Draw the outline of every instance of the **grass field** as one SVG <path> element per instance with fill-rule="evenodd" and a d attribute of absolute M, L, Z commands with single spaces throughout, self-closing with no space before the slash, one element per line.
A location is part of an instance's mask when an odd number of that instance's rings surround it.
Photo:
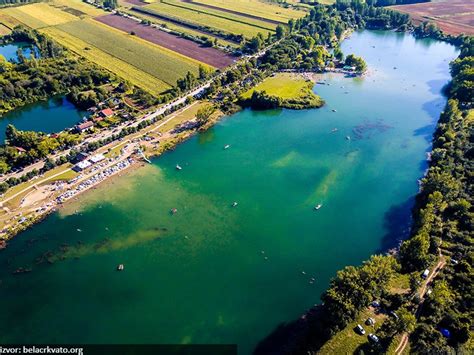
<path fill-rule="evenodd" d="M 241 96 L 245 99 L 250 97 L 254 91 L 265 91 L 268 95 L 279 97 L 283 99 L 298 99 L 308 86 L 308 82 L 303 78 L 294 74 L 288 73 L 278 73 L 273 76 L 266 79 L 261 83 L 255 87 L 248 91 Z"/>
<path fill-rule="evenodd" d="M 218 43 L 223 46 L 229 46 L 235 48 L 239 47 L 238 43 L 231 42 L 210 34 L 182 26 L 179 25 L 172 22 L 161 19 L 139 12 L 130 9 L 130 10 L 125 11 L 132 15 L 139 18 L 148 20 L 154 23 L 164 26 L 169 29 L 177 32 L 186 34 L 198 37 L 205 36 L 210 38 L 214 41 L 216 39 Z"/>
<path fill-rule="evenodd" d="M 218 17 L 202 12 L 175 6 L 165 3 L 153 3 L 153 4 L 142 7 L 165 16 L 182 20 L 186 22 L 190 22 L 202 26 L 212 27 L 228 33 L 240 34 L 248 38 L 257 35 L 259 32 L 264 33 L 269 32 L 270 30 L 257 27 L 225 18 Z"/>
<path fill-rule="evenodd" d="M 40 30 L 49 35 L 61 44 L 66 47 L 87 59 L 115 73 L 126 80 L 139 87 L 155 95 L 157 95 L 170 88 L 170 85 L 160 80 L 113 56 L 73 36 L 54 27 L 51 27 Z"/>
<path fill-rule="evenodd" d="M 184 76 L 189 71 L 197 73 L 198 71 L 199 62 L 186 57 L 167 49 L 152 45 L 145 41 L 92 20 L 71 22 L 57 27 L 61 30 L 92 45 L 109 54 L 161 80 L 170 85 L 174 85 L 177 79 Z"/>
<path fill-rule="evenodd" d="M 259 17 L 287 24 L 289 19 L 294 18 L 294 19 L 306 16 L 305 12 L 289 8 L 285 8 L 280 6 L 258 0 L 233 0 L 230 7 L 228 0 L 192 0 L 193 3 L 207 5 L 217 7 L 222 9 L 235 11 L 241 13 Z"/>
<path fill-rule="evenodd" d="M 366 311 L 362 312 L 357 319 L 349 324 L 346 328 L 339 332 L 332 338 L 319 350 L 318 354 L 328 355 L 337 354 L 353 354 L 358 347 L 368 342 L 368 338 L 367 337 L 369 333 L 375 333 L 376 331 L 381 325 L 387 316 L 381 313 L 377 314 L 368 309 Z M 361 335 L 355 332 L 354 329 L 358 324 L 362 325 L 366 331 L 366 335 Z M 374 326 L 368 326 L 364 324 L 368 317 L 372 317 L 376 322 Z"/>

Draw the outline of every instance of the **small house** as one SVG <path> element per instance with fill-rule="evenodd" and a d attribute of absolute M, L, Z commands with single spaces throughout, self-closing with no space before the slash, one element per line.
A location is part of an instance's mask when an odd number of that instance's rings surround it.
<path fill-rule="evenodd" d="M 100 111 L 99 115 L 104 118 L 108 118 L 113 116 L 114 115 L 114 111 L 112 109 L 108 108 L 106 109 L 102 109 L 104 110 Z"/>
<path fill-rule="evenodd" d="M 92 165 L 92 163 L 87 160 L 84 160 L 75 165 L 72 169 L 72 170 L 76 172 L 80 172 L 84 170 Z"/>
<path fill-rule="evenodd" d="M 100 154 L 97 154 L 93 156 L 89 159 L 91 162 L 95 164 L 96 163 L 101 161 L 105 159 L 105 156 L 104 155 L 99 153 Z"/>
<path fill-rule="evenodd" d="M 89 121 L 86 122 L 81 124 L 76 125 L 75 128 L 78 133 L 82 133 L 89 130 L 93 128 L 94 124 L 93 122 Z"/>

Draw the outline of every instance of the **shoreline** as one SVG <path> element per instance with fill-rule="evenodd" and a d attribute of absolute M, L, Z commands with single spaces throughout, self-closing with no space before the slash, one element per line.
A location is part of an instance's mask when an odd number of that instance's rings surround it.
<path fill-rule="evenodd" d="M 119 164 L 128 161 L 127 166 L 112 173 L 95 182 L 66 198 L 60 202 L 56 200 L 66 192 L 57 196 L 48 196 L 42 204 L 47 206 L 36 215 L 30 216 L 22 222 L 17 222 L 14 229 L 10 231 L 4 232 L 4 235 L 0 237 L 0 250 L 4 249 L 8 247 L 8 242 L 31 227 L 41 222 L 53 213 L 67 208 L 73 203 L 78 201 L 92 191 L 98 189 L 99 187 L 106 188 L 106 184 L 113 184 L 114 180 L 118 178 L 131 174 L 131 167 L 135 167 L 134 171 L 147 166 L 143 159 L 135 151 L 125 157 L 123 157 L 90 177 L 84 181 L 92 179 L 93 177 L 102 173 L 109 168 L 115 167 Z M 218 109 L 209 121 L 204 125 L 200 127 L 174 134 L 172 134 L 173 128 L 167 131 L 166 135 L 169 139 L 164 143 L 159 145 L 158 149 L 147 151 L 146 157 L 152 159 L 156 158 L 169 151 L 174 150 L 177 146 L 190 138 L 196 134 L 207 130 L 212 127 L 223 118 L 228 116 Z M 144 132 L 139 132 L 139 135 L 144 136 L 158 127 L 155 128 Z M 185 108 L 191 108 L 192 104 Z M 158 121 L 158 125 L 163 121 Z"/>
<path fill-rule="evenodd" d="M 0 251 L 8 246 L 8 242 L 18 235 L 36 224 L 40 223 L 51 214 L 60 210 L 69 208 L 67 207 L 87 195 L 87 193 L 100 187 L 106 188 L 105 183 L 113 183 L 114 179 L 130 173 L 130 167 L 142 168 L 147 165 L 141 156 L 134 152 L 125 157 L 107 166 L 113 167 L 124 161 L 128 161 L 129 165 L 93 183 L 60 202 L 57 201 L 58 196 L 49 196 L 43 203 L 43 207 L 46 203 L 47 208 L 43 208 L 38 214 L 24 218 L 22 212 L 19 216 L 21 220 L 12 226 L 5 226 L 1 232 L 4 233 L 0 238 Z M 208 122 L 199 127 L 177 133 L 172 133 L 174 128 L 170 128 L 161 136 L 165 141 L 163 144 L 161 141 L 157 148 L 152 146 L 146 142 L 139 142 L 147 148 L 153 148 L 146 150 L 146 158 L 157 158 L 167 151 L 174 150 L 177 146 L 198 133 L 203 132 L 211 128 L 223 118 L 245 109 L 245 107 L 238 105 L 239 110 L 227 114 L 217 109 Z M 143 137 L 150 133 L 157 131 L 160 125 L 168 121 L 192 107 L 198 102 L 203 101 L 197 101 L 172 114 L 173 116 L 164 118 L 155 125 L 148 127 L 141 131 L 124 138 L 124 140 L 119 146 L 127 142 L 126 146 L 131 144 L 132 136 Z M 313 88 L 317 85 L 317 81 L 309 79 L 308 75 L 323 76 L 330 74 L 341 74 L 339 73 L 326 72 L 320 73 L 305 72 L 303 73 L 292 73 L 306 80 L 312 81 Z M 196 117 L 186 121 L 191 123 Z M 89 176 L 89 180 L 96 175 Z M 282 107 L 286 109 L 296 109 L 290 108 Z M 320 107 L 310 107 L 315 109 Z M 8 228 L 12 230 L 4 231 Z M 71 187 L 68 190 L 75 188 Z"/>

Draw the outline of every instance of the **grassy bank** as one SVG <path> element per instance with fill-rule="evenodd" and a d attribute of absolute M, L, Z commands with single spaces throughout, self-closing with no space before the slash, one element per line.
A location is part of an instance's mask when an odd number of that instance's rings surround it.
<path fill-rule="evenodd" d="M 302 76 L 302 75 L 290 73 L 277 73 L 265 80 L 255 87 L 241 95 L 240 100 L 243 105 L 258 109 L 262 109 L 275 107 L 279 107 L 293 109 L 304 109 L 321 107 L 325 102 L 312 91 L 313 83 Z"/>

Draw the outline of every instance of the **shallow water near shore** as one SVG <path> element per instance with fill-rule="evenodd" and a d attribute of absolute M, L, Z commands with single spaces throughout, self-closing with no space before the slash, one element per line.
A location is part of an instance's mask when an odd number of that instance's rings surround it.
<path fill-rule="evenodd" d="M 4 326 L 0 336 L 0 343 L 238 343 L 240 354 L 248 354 L 281 323 L 296 319 L 316 302 L 337 270 L 349 264 L 359 264 L 371 254 L 395 246 L 406 231 L 413 197 L 418 189 L 417 179 L 422 176 L 433 130 L 445 102 L 440 92 L 449 79 L 448 63 L 458 55 L 454 47 L 441 42 L 421 40 L 400 33 L 364 31 L 356 34 L 342 44 L 343 52 L 361 55 L 369 62 L 370 74 L 363 78 L 345 78 L 340 75 L 325 75 L 326 85 L 316 85 L 315 90 L 328 104 L 320 109 L 299 111 L 281 110 L 258 112 L 246 110 L 224 119 L 208 131 L 192 138 L 145 167 L 92 192 L 15 238 L 7 249 L 0 252 L 0 293 L 3 306 L 0 321 Z M 15 275 L 10 274 L 19 267 L 31 268 L 33 272 Z M 123 272 L 114 271 L 119 263 L 126 265 Z M 316 212 L 313 207 L 320 203 L 324 206 Z M 171 208 L 177 208 L 177 214 L 169 214 Z"/>

